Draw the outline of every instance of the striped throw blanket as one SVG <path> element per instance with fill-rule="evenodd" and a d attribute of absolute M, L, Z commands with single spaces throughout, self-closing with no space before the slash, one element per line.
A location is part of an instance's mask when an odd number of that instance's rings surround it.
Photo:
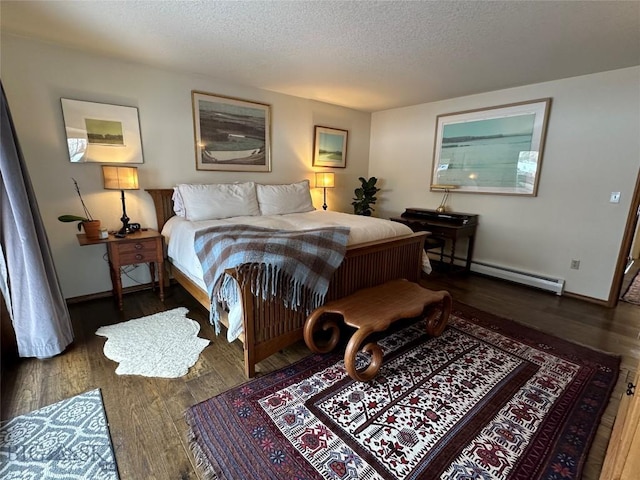
<path fill-rule="evenodd" d="M 215 325 L 216 333 L 220 332 L 219 320 L 222 307 L 232 308 L 238 301 L 238 285 L 232 277 L 223 273 L 227 269 L 249 264 L 257 269 L 250 286 L 252 293 L 265 299 L 280 297 L 287 308 L 308 313 L 323 304 L 331 277 L 344 258 L 349 232 L 349 227 L 330 227 L 299 231 L 285 231 L 245 225 L 215 226 L 195 233 L 195 249 L 203 269 L 204 278 L 211 301 L 211 321 Z"/>

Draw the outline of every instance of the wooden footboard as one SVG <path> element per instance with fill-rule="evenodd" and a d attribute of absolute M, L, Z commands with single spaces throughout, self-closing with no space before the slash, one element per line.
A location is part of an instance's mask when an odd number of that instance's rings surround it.
<path fill-rule="evenodd" d="M 326 299 L 327 301 L 341 298 L 360 289 L 378 285 L 394 279 L 404 278 L 417 283 L 421 273 L 421 259 L 426 233 L 417 233 L 400 238 L 350 247 L 341 266 L 334 272 Z M 279 299 L 265 300 L 252 294 L 250 290 L 251 281 L 241 281 L 243 276 L 255 274 L 255 269 L 246 269 L 238 271 L 229 271 L 240 283 L 245 285 L 242 294 L 244 317 L 244 335 L 245 373 L 250 378 L 254 376 L 256 363 L 303 338 L 303 329 L 307 314 L 286 308 Z"/>
<path fill-rule="evenodd" d="M 422 232 L 391 239 L 352 246 L 348 248 L 344 261 L 332 277 L 326 299 L 327 301 L 341 298 L 363 288 L 371 287 L 399 278 L 405 278 L 414 282 L 419 280 L 421 273 L 421 260 L 426 233 Z M 243 307 L 245 372 L 248 378 L 255 376 L 255 364 L 303 338 L 303 327 L 307 316 L 302 312 L 296 312 L 287 308 L 278 300 L 264 300 L 253 295 L 250 290 L 251 282 L 239 281 L 246 286 L 242 292 Z M 171 202 L 172 189 L 154 189 L 148 190 L 155 203 L 159 230 L 173 214 Z M 172 272 L 174 278 L 206 308 L 210 309 L 210 301 L 206 292 L 193 282 L 177 268 L 173 267 Z M 250 269 L 228 270 L 237 280 L 247 280 L 241 276 L 252 275 Z"/>

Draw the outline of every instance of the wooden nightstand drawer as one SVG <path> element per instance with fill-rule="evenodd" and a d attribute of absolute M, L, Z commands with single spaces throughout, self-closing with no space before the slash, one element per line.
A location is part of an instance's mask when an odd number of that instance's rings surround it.
<path fill-rule="evenodd" d="M 142 263 L 154 262 L 158 260 L 155 248 L 151 251 L 147 250 L 141 250 L 135 252 L 121 253 L 119 257 L 119 262 L 121 266 Z"/>
<path fill-rule="evenodd" d="M 155 257 L 155 253 L 157 248 L 157 243 L 156 239 L 147 239 L 134 242 L 121 243 L 117 245 L 120 255 L 124 256 L 130 254 L 143 253 L 152 253 Z"/>
<path fill-rule="evenodd" d="M 120 266 L 142 263 L 154 262 L 158 260 L 158 254 L 159 242 L 159 238 L 152 238 L 148 239 L 139 239 L 135 241 L 124 241 L 116 244 L 118 253 L 119 261 Z"/>

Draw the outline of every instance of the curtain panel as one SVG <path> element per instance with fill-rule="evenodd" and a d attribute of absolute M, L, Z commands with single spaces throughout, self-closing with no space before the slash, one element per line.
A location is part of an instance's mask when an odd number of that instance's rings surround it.
<path fill-rule="evenodd" d="M 1 181 L 0 208 L 0 285 L 15 332 L 19 356 L 25 357 L 47 358 L 61 353 L 74 339 L 69 313 L 57 277 L 46 232 L 41 218 L 33 189 L 18 141 L 4 90 L 2 86 L 1 121 L 0 127 L 1 135 L 0 176 Z"/>

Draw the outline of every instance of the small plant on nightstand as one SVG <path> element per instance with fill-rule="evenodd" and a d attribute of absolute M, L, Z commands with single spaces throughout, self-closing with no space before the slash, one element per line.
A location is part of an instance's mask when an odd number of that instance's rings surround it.
<path fill-rule="evenodd" d="M 87 237 L 94 240 L 100 238 L 99 232 L 100 230 L 100 220 L 94 220 L 84 202 L 76 180 L 72 178 L 78 196 L 79 196 L 81 204 L 83 208 L 85 216 L 67 215 L 62 215 L 58 217 L 59 221 L 67 223 L 72 222 L 78 222 L 77 227 L 79 232 L 83 227 Z"/>

